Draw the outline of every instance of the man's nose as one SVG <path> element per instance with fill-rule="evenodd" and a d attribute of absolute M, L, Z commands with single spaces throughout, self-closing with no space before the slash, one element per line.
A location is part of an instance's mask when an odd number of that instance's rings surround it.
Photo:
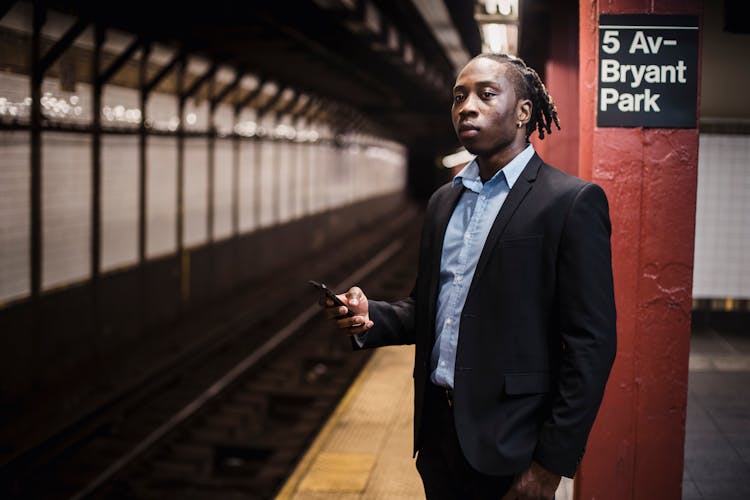
<path fill-rule="evenodd" d="M 461 104 L 459 111 L 459 115 L 463 117 L 463 116 L 476 115 L 478 111 L 477 112 L 475 96 L 469 94 Z"/>

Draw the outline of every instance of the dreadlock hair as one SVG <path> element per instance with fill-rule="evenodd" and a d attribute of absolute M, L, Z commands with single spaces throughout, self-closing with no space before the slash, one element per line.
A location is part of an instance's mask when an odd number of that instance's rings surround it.
<path fill-rule="evenodd" d="M 537 129 L 540 140 L 545 138 L 545 129 L 548 134 L 552 133 L 551 127 L 553 122 L 559 131 L 560 125 L 555 104 L 536 71 L 530 67 L 520 58 L 507 54 L 483 53 L 478 55 L 473 59 L 486 58 L 507 65 L 516 71 L 507 73 L 513 83 L 517 97 L 521 99 L 529 99 L 532 104 L 531 118 L 526 125 L 526 141 L 528 142 L 530 135 Z"/>

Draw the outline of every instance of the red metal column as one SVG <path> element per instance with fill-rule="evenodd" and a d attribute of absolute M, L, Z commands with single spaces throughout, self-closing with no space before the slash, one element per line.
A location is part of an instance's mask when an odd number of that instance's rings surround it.
<path fill-rule="evenodd" d="M 698 129 L 596 128 L 598 45 L 597 23 L 599 14 L 679 14 L 702 15 L 701 0 L 585 0 L 580 3 L 580 175 L 599 183 L 608 193 L 613 228 L 612 243 L 618 317 L 618 354 L 605 397 L 576 482 L 576 498 L 581 499 L 681 499 L 687 387 L 698 146 Z"/>
<path fill-rule="evenodd" d="M 562 126 L 560 131 L 553 127 L 553 134 L 543 140 L 538 140 L 538 134 L 533 134 L 531 140 L 540 156 L 548 163 L 573 175 L 578 175 L 579 133 L 579 81 L 577 0 L 556 0 L 550 3 L 550 23 L 548 36 L 549 40 L 549 56 L 544 69 L 544 81 L 556 105 Z"/>

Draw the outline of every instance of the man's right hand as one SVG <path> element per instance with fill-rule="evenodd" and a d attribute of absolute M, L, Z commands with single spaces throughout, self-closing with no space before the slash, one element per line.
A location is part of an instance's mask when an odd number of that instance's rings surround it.
<path fill-rule="evenodd" d="M 369 319 L 368 299 L 360 288 L 355 286 L 351 288 L 345 293 L 337 296 L 354 314 L 354 316 L 338 318 L 347 312 L 345 307 L 335 306 L 330 299 L 326 299 L 325 305 L 327 317 L 335 322 L 337 326 L 347 334 L 352 335 L 363 333 L 372 327 L 374 323 Z"/>

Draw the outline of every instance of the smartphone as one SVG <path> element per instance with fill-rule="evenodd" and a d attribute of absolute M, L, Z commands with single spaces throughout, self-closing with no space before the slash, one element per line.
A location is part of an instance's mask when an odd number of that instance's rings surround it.
<path fill-rule="evenodd" d="M 347 313 L 342 315 L 337 318 L 351 317 L 355 315 L 354 312 L 349 309 L 325 284 L 321 283 L 311 280 L 309 280 L 308 283 L 324 293 L 327 298 L 331 299 L 335 306 L 340 306 L 347 307 Z"/>

